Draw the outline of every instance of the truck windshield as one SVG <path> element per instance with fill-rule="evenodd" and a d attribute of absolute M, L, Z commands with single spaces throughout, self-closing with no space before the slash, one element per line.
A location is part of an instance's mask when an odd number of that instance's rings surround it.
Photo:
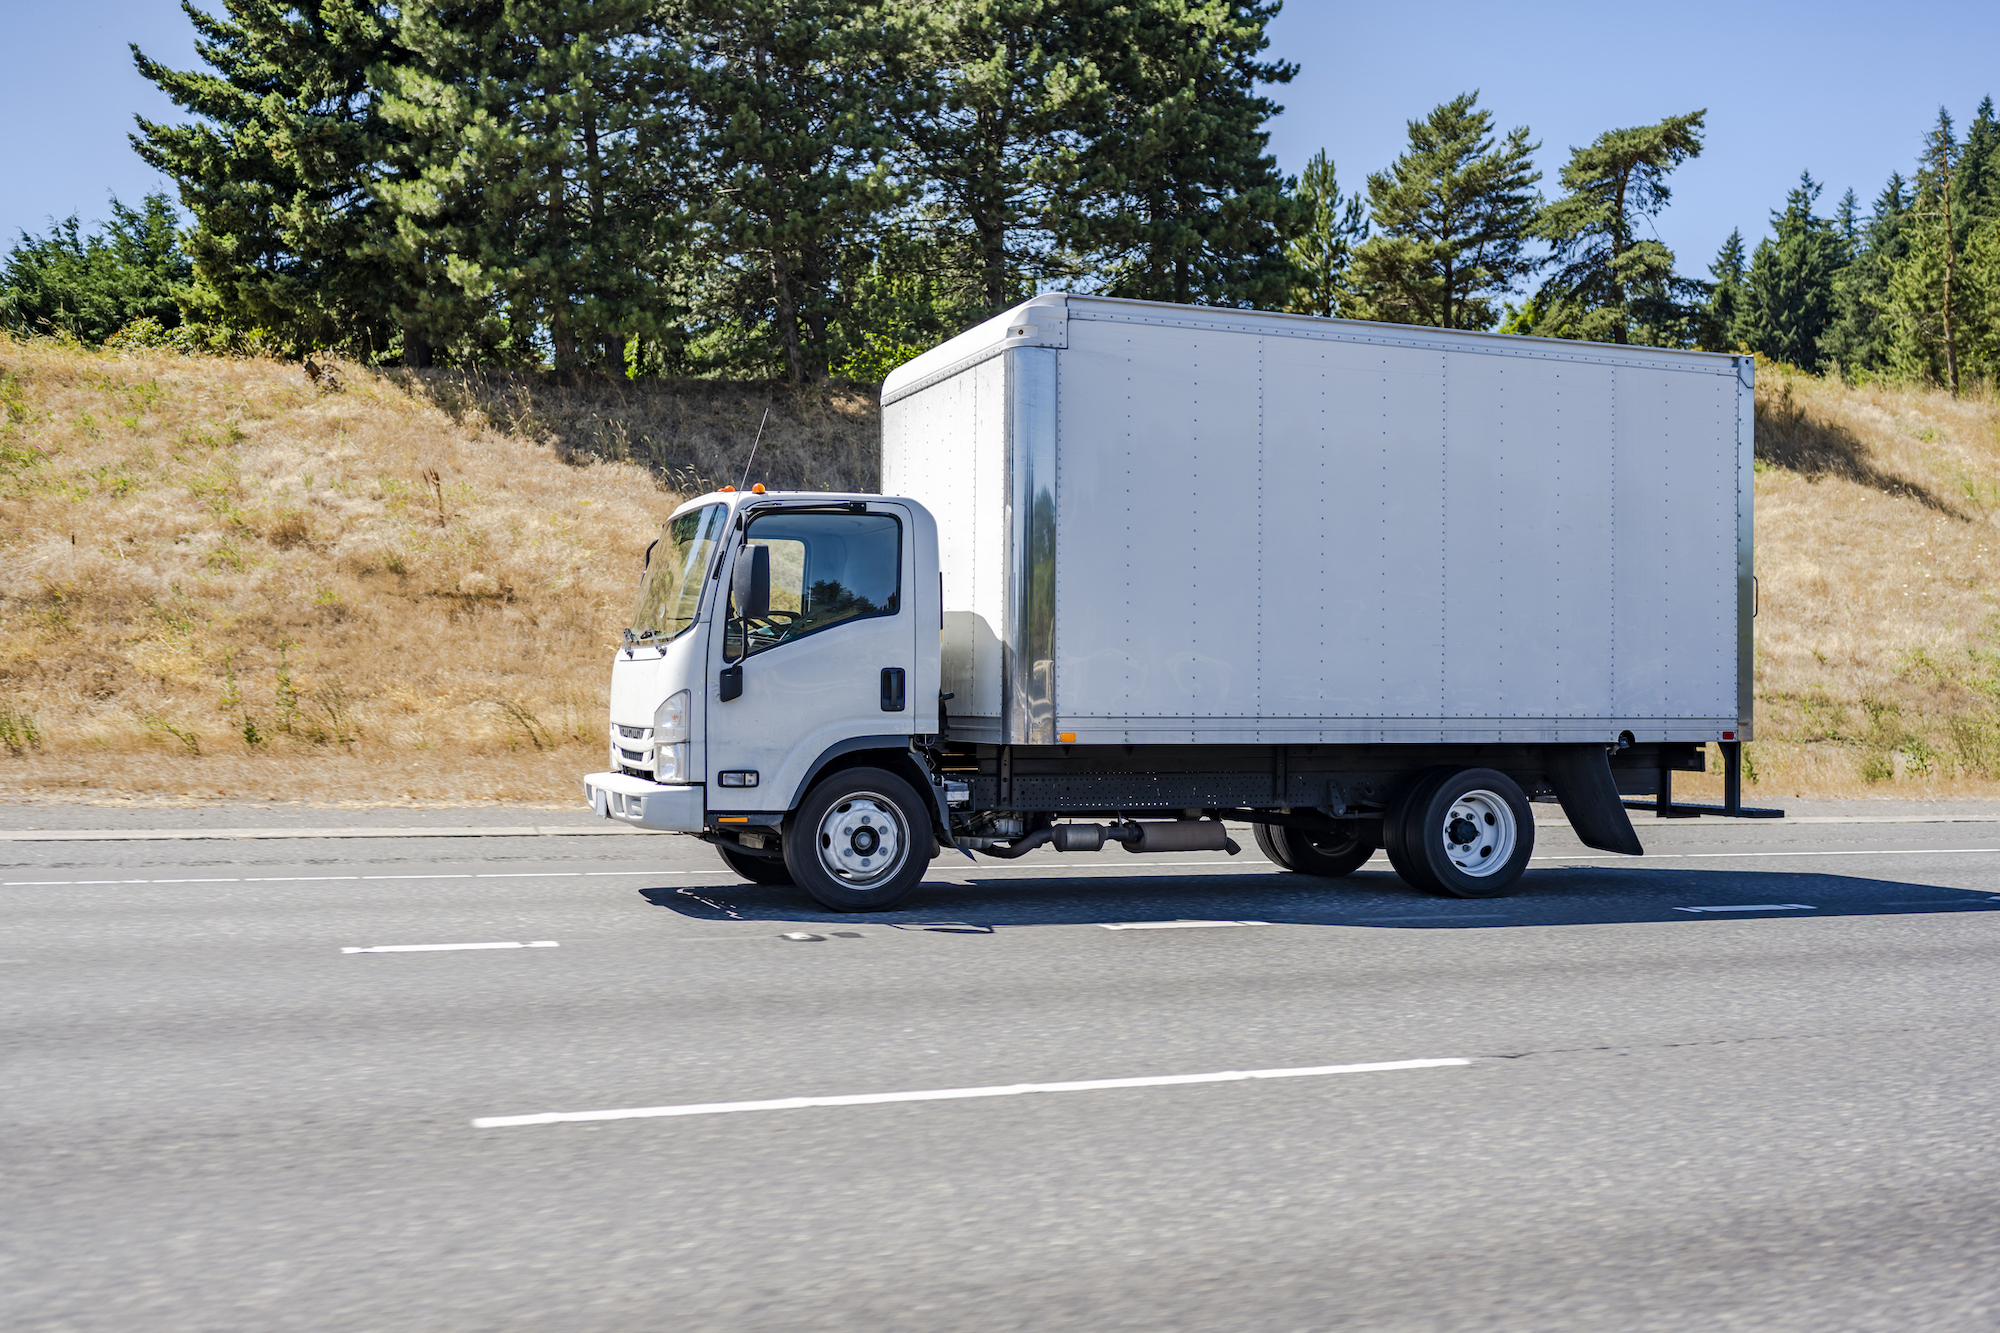
<path fill-rule="evenodd" d="M 699 606 L 705 575 L 725 525 L 725 506 L 713 505 L 672 518 L 664 524 L 641 584 L 629 631 L 633 641 L 667 640 L 677 636 L 693 625 Z"/>

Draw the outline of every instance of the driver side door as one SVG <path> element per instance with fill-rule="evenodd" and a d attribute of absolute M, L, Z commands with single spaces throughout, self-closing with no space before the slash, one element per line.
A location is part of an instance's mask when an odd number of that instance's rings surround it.
<path fill-rule="evenodd" d="M 707 804 L 712 811 L 782 811 L 788 808 L 812 764 L 832 745 L 861 736 L 906 737 L 913 732 L 911 696 L 916 640 L 911 595 L 913 547 L 911 516 L 903 506 L 873 501 L 861 506 L 773 508 L 754 512 L 731 553 L 731 570 L 724 577 L 723 633 L 711 634 L 707 743 Z M 770 549 L 770 614 L 745 622 L 730 595 L 735 563 L 753 545 Z M 740 694 L 724 700 L 724 672 L 741 669 Z M 755 786 L 723 786 L 723 775 L 755 774 Z"/>

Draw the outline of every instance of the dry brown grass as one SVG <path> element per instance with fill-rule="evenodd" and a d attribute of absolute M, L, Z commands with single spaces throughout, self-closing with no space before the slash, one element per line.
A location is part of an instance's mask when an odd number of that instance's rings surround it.
<path fill-rule="evenodd" d="M 1747 748 L 1762 793 L 1807 796 L 2000 796 L 2000 604 L 1994 596 L 2000 558 L 2000 406 L 1986 390 L 1955 399 L 1938 390 L 1841 384 L 1762 364 L 1758 383 L 1757 569 L 1761 587 L 1757 669 L 1757 741 Z"/>
<path fill-rule="evenodd" d="M 120 354 L 0 341 L 0 797 L 454 801 L 569 802 L 579 774 L 601 764 L 608 665 L 644 547 L 679 490 L 739 469 L 765 406 L 772 408 L 754 479 L 828 486 L 872 483 L 875 411 L 865 390 L 553 382 L 376 373 L 340 366 L 341 392 L 320 392 L 294 364 Z"/>

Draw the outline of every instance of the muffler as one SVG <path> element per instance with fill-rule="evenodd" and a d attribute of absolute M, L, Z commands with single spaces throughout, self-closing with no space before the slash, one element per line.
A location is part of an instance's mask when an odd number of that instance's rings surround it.
<path fill-rule="evenodd" d="M 1133 836 L 1120 838 L 1129 853 L 1204 851 L 1225 851 L 1231 855 L 1237 855 L 1241 849 L 1227 834 L 1225 826 L 1220 820 L 1189 820 L 1137 822 L 1122 826 L 1119 832 L 1129 831 Z"/>

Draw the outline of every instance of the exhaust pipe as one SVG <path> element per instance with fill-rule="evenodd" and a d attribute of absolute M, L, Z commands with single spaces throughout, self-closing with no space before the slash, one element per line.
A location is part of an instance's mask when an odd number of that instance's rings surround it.
<path fill-rule="evenodd" d="M 1224 824 L 1216 820 L 1178 820 L 1174 821 L 1129 822 L 1110 826 L 1094 824 L 1067 824 L 1044 828 L 1006 845 L 978 846 L 973 839 L 959 839 L 961 844 L 972 845 L 983 854 L 1002 859 L 1016 859 L 1045 844 L 1052 844 L 1058 852 L 1096 852 L 1108 841 L 1120 842 L 1131 853 L 1206 851 L 1224 851 L 1233 856 L 1242 850 L 1227 834 Z"/>

